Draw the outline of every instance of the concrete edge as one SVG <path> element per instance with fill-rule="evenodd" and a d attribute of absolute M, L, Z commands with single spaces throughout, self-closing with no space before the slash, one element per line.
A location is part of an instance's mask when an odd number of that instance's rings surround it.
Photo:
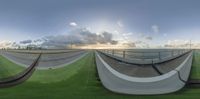
<path fill-rule="evenodd" d="M 105 87 L 109 90 L 117 93 L 128 94 L 147 95 L 160 94 L 164 94 L 173 92 L 177 91 L 181 89 L 185 86 L 185 82 L 184 82 L 180 80 L 178 72 L 176 70 L 172 70 L 172 71 L 163 75 L 155 77 L 144 78 L 132 77 L 122 74 L 114 70 L 104 61 L 102 59 L 98 54 L 97 51 L 95 56 L 98 72 L 101 81 L 104 86 Z M 192 57 L 190 56 L 189 55 L 181 65 L 182 69 L 184 67 L 191 67 L 191 61 L 190 61 Z M 190 72 L 190 70 L 183 69 L 186 70 L 183 72 Z M 185 64 L 188 63 L 190 64 Z M 189 74 L 188 75 L 189 77 Z"/>

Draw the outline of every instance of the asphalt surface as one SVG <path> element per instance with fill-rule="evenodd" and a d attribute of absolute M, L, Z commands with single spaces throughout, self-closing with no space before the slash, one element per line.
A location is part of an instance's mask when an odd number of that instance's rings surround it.
<path fill-rule="evenodd" d="M 165 62 L 161 63 L 162 64 L 157 64 L 155 65 L 161 73 L 166 73 L 171 71 L 172 70 L 173 70 L 178 66 L 188 57 L 189 53 L 188 53 L 184 55 L 175 59 Z"/>

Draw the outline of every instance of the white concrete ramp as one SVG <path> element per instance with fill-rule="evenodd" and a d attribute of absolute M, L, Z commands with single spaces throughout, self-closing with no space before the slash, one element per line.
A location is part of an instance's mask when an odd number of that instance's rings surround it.
<path fill-rule="evenodd" d="M 103 56 L 99 55 L 103 53 L 96 52 L 96 57 L 95 55 L 97 67 L 99 76 L 102 83 L 108 90 L 118 93 L 126 94 L 145 95 L 162 94 L 171 93 L 179 90 L 185 86 L 186 82 L 188 79 L 192 63 L 192 52 L 187 53 L 187 54 L 180 64 L 177 65 L 175 69 L 174 68 L 170 71 L 165 73 L 164 74 L 155 76 L 155 75 L 143 77 L 137 76 L 133 75 L 135 76 L 128 75 L 117 70 L 113 68 L 115 66 L 111 66 L 101 57 Z M 134 69 L 133 72 L 133 73 L 138 70 L 136 69 Z"/>

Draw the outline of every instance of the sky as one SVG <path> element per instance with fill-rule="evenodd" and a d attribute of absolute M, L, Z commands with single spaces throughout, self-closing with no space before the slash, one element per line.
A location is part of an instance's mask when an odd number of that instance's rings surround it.
<path fill-rule="evenodd" d="M 200 0 L 0 0 L 0 48 L 6 42 L 18 42 L 18 43 L 29 40 L 36 40 L 47 37 L 50 42 L 49 38 L 50 36 L 52 41 L 55 37 L 59 43 L 58 36 L 67 36 L 76 34 L 77 39 L 83 39 L 82 37 L 77 37 L 76 31 L 83 32 L 87 31 L 88 35 L 84 39 L 88 39 L 90 33 L 95 34 L 95 38 L 97 44 L 101 43 L 101 40 L 106 40 L 110 43 L 115 41 L 123 45 L 130 43 L 134 43 L 134 47 L 155 47 L 179 43 L 187 43 L 191 40 L 196 43 L 200 43 L 200 27 L 199 29 L 200 23 Z M 79 43 L 84 41 L 85 46 L 89 41 L 89 44 L 93 44 L 94 42 L 90 43 L 91 40 L 80 40 Z M 105 37 L 101 35 L 105 32 L 112 35 L 110 37 Z M 84 36 L 80 32 L 79 36 Z"/>

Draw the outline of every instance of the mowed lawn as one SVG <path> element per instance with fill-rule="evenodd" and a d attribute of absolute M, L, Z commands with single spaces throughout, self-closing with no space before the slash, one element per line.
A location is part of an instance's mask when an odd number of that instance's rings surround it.
<path fill-rule="evenodd" d="M 96 70 L 94 54 L 95 53 L 91 52 L 83 58 L 76 62 L 72 64 L 62 68 L 53 70 L 37 70 L 34 74 L 29 80 L 24 83 L 14 87 L 0 89 L 0 99 L 155 99 L 159 98 L 166 99 L 170 98 L 171 99 L 195 99 L 200 98 L 200 88 L 185 88 L 175 93 L 163 95 L 146 96 L 126 95 L 118 94 L 111 92 L 104 88 L 98 78 L 97 70 Z"/>
<path fill-rule="evenodd" d="M 190 75 L 191 79 L 200 79 L 200 50 L 195 50 L 193 56 L 193 62 L 192 66 L 191 77 Z"/>
<path fill-rule="evenodd" d="M 13 76 L 19 73 L 20 72 L 22 72 L 25 68 L 15 64 L 15 63 L 12 62 L 8 60 L 2 56 L 0 54 L 0 79 L 6 78 L 12 76 Z"/>

